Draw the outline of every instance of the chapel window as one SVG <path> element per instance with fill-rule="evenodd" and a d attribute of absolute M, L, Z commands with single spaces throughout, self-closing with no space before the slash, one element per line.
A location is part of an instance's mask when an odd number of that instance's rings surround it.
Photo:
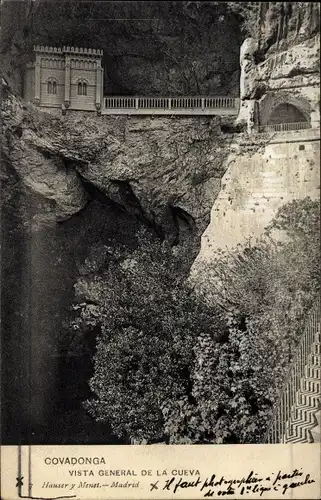
<path fill-rule="evenodd" d="M 87 94 L 87 83 L 85 82 L 79 82 L 78 85 L 78 95 L 82 95 L 86 96 Z"/>
<path fill-rule="evenodd" d="M 57 94 L 57 82 L 53 80 L 49 80 L 47 83 L 47 93 L 50 94 Z"/>

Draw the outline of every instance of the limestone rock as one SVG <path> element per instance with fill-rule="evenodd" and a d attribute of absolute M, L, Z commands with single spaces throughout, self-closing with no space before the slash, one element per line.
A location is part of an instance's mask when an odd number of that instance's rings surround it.
<path fill-rule="evenodd" d="M 240 98 L 243 100 L 251 97 L 253 93 L 253 89 L 256 83 L 256 69 L 255 54 L 258 48 L 258 44 L 256 40 L 252 38 L 247 38 L 243 43 L 240 50 L 240 64 L 241 68 L 240 85 Z"/>
<path fill-rule="evenodd" d="M 260 40 L 260 49 L 266 54 L 287 50 L 296 45 L 312 38 L 320 31 L 320 8 L 318 4 L 314 2 L 261 2 L 257 30 Z"/>
<path fill-rule="evenodd" d="M 318 33 L 316 36 L 284 51 L 273 54 L 262 63 L 258 65 L 258 80 L 277 80 L 285 78 L 292 78 L 299 75 L 314 76 L 314 81 L 317 82 L 317 78 L 320 70 L 320 36 Z"/>
<path fill-rule="evenodd" d="M 270 136 L 268 134 L 252 136 L 251 140 L 245 140 L 240 136 L 234 143 L 227 161 L 228 167 L 222 179 L 221 189 L 212 208 L 210 224 L 202 236 L 201 250 L 194 266 L 195 272 L 199 265 L 212 259 L 222 250 L 231 249 L 255 240 L 263 235 L 265 228 L 282 205 L 295 199 L 302 199 L 308 196 L 316 200 L 320 195 L 319 165 L 320 161 L 320 130 L 309 129 Z"/>
<path fill-rule="evenodd" d="M 246 24 L 246 13 L 252 16 L 251 27 L 252 37 L 245 39 L 240 50 L 240 64 L 241 68 L 240 87 L 241 104 L 237 123 L 246 123 L 249 131 L 253 129 L 255 120 L 257 125 L 266 123 L 273 106 L 281 102 L 289 102 L 289 96 L 293 97 L 291 104 L 298 106 L 308 119 L 315 123 L 318 119 L 316 114 L 319 100 L 320 42 L 319 7 L 311 2 L 297 2 L 294 9 L 293 2 L 264 2 L 256 9 L 244 8 L 243 19 Z M 254 101 L 257 101 L 257 116 L 253 117 Z"/>
<path fill-rule="evenodd" d="M 224 159 L 228 152 L 229 139 L 220 133 L 219 119 L 215 117 L 182 117 L 174 119 L 163 117 L 98 116 L 93 113 L 76 112 L 57 117 L 39 111 L 32 105 L 24 106 L 21 100 L 9 93 L 3 104 L 4 112 L 3 133 L 6 138 L 3 149 L 6 157 L 26 186 L 45 199 L 52 201 L 56 220 L 64 220 L 82 209 L 88 201 L 87 186 L 91 186 L 129 212 L 156 226 L 174 238 L 177 222 L 186 224 L 198 236 L 207 225 L 210 208 L 219 190 L 220 180 L 224 170 Z"/>

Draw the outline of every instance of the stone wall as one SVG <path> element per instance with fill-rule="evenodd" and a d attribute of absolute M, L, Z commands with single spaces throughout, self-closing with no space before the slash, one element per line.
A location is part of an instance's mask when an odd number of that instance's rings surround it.
<path fill-rule="evenodd" d="M 282 205 L 295 199 L 301 199 L 307 196 L 315 199 L 319 196 L 320 130 L 316 129 L 304 130 L 271 135 L 254 136 L 252 140 L 247 142 L 239 136 L 231 147 L 231 152 L 227 160 L 228 169 L 222 178 L 220 191 L 211 212 L 211 222 L 202 236 L 201 250 L 195 264 L 203 260 L 211 260 L 219 248 L 230 249 L 262 235 L 265 227 L 271 220 Z"/>
<path fill-rule="evenodd" d="M 42 59 L 41 64 L 40 79 L 40 106 L 53 107 L 57 107 L 61 108 L 61 105 L 64 99 L 65 77 L 64 66 L 60 67 L 50 67 L 46 64 L 46 60 Z M 49 94 L 47 88 L 48 80 L 56 81 L 57 85 L 57 94 Z M 61 61 L 62 63 L 65 61 Z"/>
<path fill-rule="evenodd" d="M 96 62 L 90 62 L 91 66 L 86 68 L 76 66 L 76 61 L 71 61 L 71 71 L 70 94 L 70 109 L 89 110 L 95 110 L 96 88 Z M 87 87 L 87 95 L 78 95 L 78 84 L 80 81 L 86 83 Z"/>
<path fill-rule="evenodd" d="M 259 44 L 257 40 L 249 38 L 244 41 L 240 52 L 241 77 L 240 84 L 240 108 L 237 122 L 246 124 L 249 131 L 259 125 L 268 124 L 270 116 L 276 106 L 283 103 L 288 103 L 297 107 L 300 111 L 313 126 L 317 128 L 320 117 L 319 113 L 320 91 L 320 35 L 318 34 L 312 38 L 285 50 L 270 54 L 261 62 L 257 62 Z"/>
<path fill-rule="evenodd" d="M 91 49 L 81 49 L 71 47 L 63 48 L 45 47 L 35 46 L 36 58 L 36 63 L 31 63 L 27 65 L 24 80 L 24 99 L 28 102 L 35 102 L 41 107 L 49 108 L 53 111 L 56 107 L 60 109 L 65 106 L 75 110 L 94 111 L 102 105 L 103 93 L 103 71 L 100 65 L 102 52 Z M 78 86 L 79 82 L 86 84 L 86 92 L 81 95 L 78 92 Z M 56 91 L 52 93 L 48 92 L 48 81 L 56 83 Z"/>

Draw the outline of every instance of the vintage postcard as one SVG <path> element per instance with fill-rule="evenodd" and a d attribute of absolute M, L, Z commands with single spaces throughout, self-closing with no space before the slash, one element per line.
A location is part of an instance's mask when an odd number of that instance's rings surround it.
<path fill-rule="evenodd" d="M 257 2 L 30 0 L 1 0 L 1 28 L 1 499 L 182 499 L 215 498 L 256 499 L 320 499 L 321 344 L 320 339 L 320 6 L 313 2 Z"/>

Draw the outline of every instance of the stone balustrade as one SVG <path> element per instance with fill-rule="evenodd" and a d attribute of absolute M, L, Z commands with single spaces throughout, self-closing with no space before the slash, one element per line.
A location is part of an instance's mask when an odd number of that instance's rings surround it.
<path fill-rule="evenodd" d="M 190 96 L 168 97 L 152 97 L 108 96 L 104 98 L 104 106 L 102 110 L 102 114 L 158 114 L 173 115 L 171 114 L 196 115 L 200 114 L 209 115 L 237 115 L 239 107 L 239 99 L 231 97 L 212 97 Z"/>
<path fill-rule="evenodd" d="M 286 132 L 291 131 L 304 130 L 312 128 L 312 125 L 307 121 L 300 121 L 302 122 L 288 123 L 283 123 L 264 125 L 258 127 L 258 131 L 259 133 L 280 132 Z"/>
<path fill-rule="evenodd" d="M 280 390 L 274 409 L 270 425 L 264 440 L 265 443 L 300 443 L 313 442 L 313 436 L 310 431 L 319 425 L 314 415 L 320 410 L 320 392 L 321 384 L 320 380 L 321 366 L 320 339 L 320 296 L 309 316 L 306 326 L 296 350 L 284 381 L 284 385 Z"/>

